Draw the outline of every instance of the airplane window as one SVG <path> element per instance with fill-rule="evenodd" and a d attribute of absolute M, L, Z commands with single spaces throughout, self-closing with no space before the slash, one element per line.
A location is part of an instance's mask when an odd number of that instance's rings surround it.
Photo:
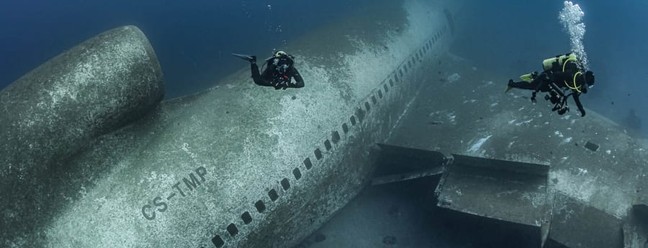
<path fill-rule="evenodd" d="M 222 247 L 225 243 L 223 239 L 219 236 L 221 235 L 217 235 L 213 238 L 212 239 L 212 243 L 218 248 Z"/>
<path fill-rule="evenodd" d="M 340 135 L 339 135 L 338 131 L 333 131 L 332 134 L 332 139 L 333 143 L 337 143 L 340 139 Z"/>
<path fill-rule="evenodd" d="M 309 169 L 312 167 L 312 163 L 310 159 L 311 158 L 306 158 L 303 162 L 306 168 Z M 316 155 L 318 151 L 319 153 L 319 149 L 316 150 Z M 321 156 L 321 151 L 320 154 Z"/>
<path fill-rule="evenodd" d="M 288 179 L 286 178 L 284 178 L 281 182 L 282 187 L 284 190 L 288 190 L 290 188 L 290 184 Z"/>
<path fill-rule="evenodd" d="M 229 235 L 233 236 L 237 235 L 239 231 L 238 230 L 238 229 L 234 223 L 231 223 L 231 224 L 227 226 L 227 231 L 231 234 Z"/>
<path fill-rule="evenodd" d="M 260 213 L 264 212 L 266 208 L 265 205 L 262 200 L 260 200 L 255 203 L 255 206 L 258 212 Z"/>
<path fill-rule="evenodd" d="M 273 202 L 277 200 L 279 196 L 278 195 L 278 194 L 275 189 L 271 189 L 268 193 L 268 195 Z"/>
<path fill-rule="evenodd" d="M 299 180 L 302 176 L 301 172 L 300 172 L 299 168 L 295 168 L 293 171 L 293 174 L 296 180 Z"/>
<path fill-rule="evenodd" d="M 247 211 L 245 211 L 241 216 L 241 217 L 245 224 L 249 224 L 252 220 L 252 218 L 249 212 Z"/>

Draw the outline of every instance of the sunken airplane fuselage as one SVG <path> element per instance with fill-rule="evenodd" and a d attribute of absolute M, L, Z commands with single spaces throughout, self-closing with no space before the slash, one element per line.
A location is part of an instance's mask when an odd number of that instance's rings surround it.
<path fill-rule="evenodd" d="M 221 81 L 218 86 L 202 93 L 161 102 L 163 92 L 162 73 L 152 48 L 142 33 L 133 26 L 114 29 L 85 42 L 28 73 L 0 93 L 1 161 L 0 186 L 2 199 L 0 218 L 0 245 L 8 247 L 287 247 L 296 244 L 327 220 L 365 186 L 373 170 L 371 151 L 374 144 L 387 140 L 421 87 L 422 67 L 431 68 L 448 48 L 452 18 L 447 6 L 427 1 L 390 1 L 366 10 L 372 14 L 357 15 L 306 36 L 285 48 L 298 57 L 296 65 L 306 80 L 307 87 L 299 90 L 276 91 L 271 88 L 254 86 L 247 68 Z M 368 22 L 374 16 L 382 17 Z"/>

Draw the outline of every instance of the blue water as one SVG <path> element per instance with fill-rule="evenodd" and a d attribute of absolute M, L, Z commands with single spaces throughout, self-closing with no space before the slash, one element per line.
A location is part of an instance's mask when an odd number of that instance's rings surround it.
<path fill-rule="evenodd" d="M 296 38 L 333 20 L 352 13 L 358 7 L 372 2 L 368 0 L 340 0 L 318 1 L 288 0 L 201 0 L 181 1 L 159 0 L 124 0 L 102 1 L 77 0 L 43 1 L 0 1 L 0 89 L 4 87 L 43 62 L 82 41 L 108 29 L 123 25 L 134 24 L 141 28 L 154 46 L 164 71 L 168 98 L 189 94 L 212 86 L 220 78 L 245 66 L 230 56 L 230 52 L 251 53 L 263 56 Z M 585 106 L 605 115 L 618 122 L 623 122 L 631 109 L 635 109 L 639 117 L 648 121 L 648 98 L 645 93 L 648 89 L 648 34 L 644 27 L 647 22 L 648 2 L 641 0 L 623 0 L 619 1 L 576 1 L 584 10 L 587 29 L 584 42 L 591 66 L 597 77 L 597 84 L 583 100 Z M 540 70 L 540 61 L 545 58 L 569 51 L 569 39 L 556 17 L 564 3 L 560 0 L 536 0 L 528 1 L 506 0 L 472 0 L 456 20 L 462 29 L 453 52 L 475 61 L 477 65 L 514 78 L 529 71 Z"/>
<path fill-rule="evenodd" d="M 108 1 L 76 0 L 44 1 L 0 1 L 0 90 L 45 61 L 83 41 L 103 31 L 122 25 L 136 25 L 147 35 L 156 51 L 165 75 L 167 98 L 184 95 L 210 87 L 220 78 L 245 66 L 244 62 L 232 58 L 229 53 L 254 53 L 264 57 L 271 54 L 273 48 L 278 48 L 295 38 L 330 21 L 352 13 L 354 9 L 370 1 L 366 0 L 341 0 L 319 1 L 285 0 L 198 0 L 182 1 L 160 0 L 114 0 Z"/>
<path fill-rule="evenodd" d="M 648 23 L 648 2 L 637 0 L 605 1 L 577 1 L 573 3 L 579 4 L 585 13 L 584 20 L 586 27 L 584 46 L 589 58 L 590 69 L 596 74 L 596 84 L 587 95 L 581 97 L 584 106 L 604 115 L 617 122 L 623 124 L 631 109 L 635 109 L 637 114 L 643 121 L 644 131 L 648 121 L 648 72 L 648 34 L 645 30 L 645 23 Z M 473 0 L 458 22 L 468 28 L 461 31 L 454 52 L 473 60 L 479 65 L 515 79 L 519 75 L 532 71 L 540 71 L 542 59 L 569 52 L 570 48 L 569 37 L 558 20 L 558 14 L 563 7 L 563 0 L 534 0 L 530 1 L 500 0 L 481 1 Z M 570 102 L 572 111 L 576 111 L 574 104 Z"/>

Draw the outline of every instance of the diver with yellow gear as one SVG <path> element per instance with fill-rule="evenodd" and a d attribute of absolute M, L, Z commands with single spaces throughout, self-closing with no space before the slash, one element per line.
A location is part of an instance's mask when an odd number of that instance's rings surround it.
<path fill-rule="evenodd" d="M 587 90 L 594 85 L 595 79 L 594 75 L 592 71 L 584 71 L 576 55 L 572 53 L 557 56 L 543 60 L 543 72 L 539 74 L 535 72 L 523 75 L 520 77 L 522 81 L 516 82 L 509 80 L 506 92 L 513 88 L 533 90 L 531 99 L 535 104 L 537 92 L 546 92 L 545 100 L 551 101 L 554 106 L 551 111 L 557 111 L 560 116 L 570 110 L 567 104 L 567 100 L 571 95 L 577 106 L 581 116 L 585 116 L 586 113 L 579 99 L 580 94 L 587 93 Z"/>

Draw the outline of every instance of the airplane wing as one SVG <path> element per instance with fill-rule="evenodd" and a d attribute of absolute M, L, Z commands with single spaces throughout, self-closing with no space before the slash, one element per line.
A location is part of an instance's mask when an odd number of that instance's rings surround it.
<path fill-rule="evenodd" d="M 645 141 L 632 138 L 618 125 L 590 110 L 583 119 L 574 111 L 563 116 L 551 111 L 550 103 L 540 100 L 534 105 L 527 97 L 531 92 L 518 90 L 504 95 L 507 79 L 471 67 L 468 61 L 450 56 L 431 75 L 409 112 L 388 142 L 386 153 L 401 160 L 403 165 L 426 164 L 442 176 L 436 190 L 437 207 L 534 230 L 538 242 L 548 247 L 555 245 L 570 247 L 625 247 L 643 247 L 647 239 L 646 175 L 648 164 Z M 392 174 L 377 175 L 374 181 L 389 181 L 394 178 L 405 180 L 429 175 L 420 173 L 422 169 L 418 167 L 409 172 L 400 170 Z M 402 157 L 429 157 L 428 162 L 413 162 Z M 388 162 L 386 166 L 399 166 Z M 438 154 L 447 154 L 439 159 Z M 587 97 L 582 97 L 586 105 Z"/>

